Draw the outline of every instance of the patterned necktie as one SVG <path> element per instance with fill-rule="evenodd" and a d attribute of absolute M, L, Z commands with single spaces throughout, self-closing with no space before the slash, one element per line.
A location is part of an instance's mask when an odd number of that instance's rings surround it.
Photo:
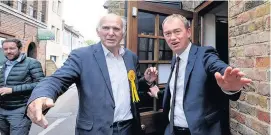
<path fill-rule="evenodd" d="M 179 68 L 180 61 L 180 57 L 177 57 L 177 59 L 176 63 L 177 63 L 175 71 L 175 76 L 174 85 L 173 94 L 171 98 L 172 98 L 171 110 L 170 117 L 170 131 L 172 135 L 174 132 L 173 128 L 174 124 L 174 115 L 175 103 L 176 95 L 177 83 Z"/>

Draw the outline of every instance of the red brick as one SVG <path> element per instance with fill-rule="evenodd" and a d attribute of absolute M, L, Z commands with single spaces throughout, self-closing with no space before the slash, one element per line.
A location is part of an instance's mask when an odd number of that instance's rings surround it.
<path fill-rule="evenodd" d="M 246 76 L 254 81 L 267 81 L 267 72 L 266 70 L 252 69 L 247 69 L 242 71 L 246 74 Z"/>
<path fill-rule="evenodd" d="M 270 113 L 268 112 L 266 112 L 259 110 L 257 112 L 257 117 L 258 119 L 267 123 L 270 124 Z"/>
<path fill-rule="evenodd" d="M 238 58 L 233 59 L 232 58 L 230 62 L 232 66 L 240 68 L 250 68 L 254 67 L 254 60 L 250 58 L 242 58 L 236 57 Z"/>
<path fill-rule="evenodd" d="M 230 111 L 230 117 L 236 120 L 240 123 L 244 124 L 245 123 L 245 119 L 246 119 L 245 115 L 242 114 L 232 109 Z"/>
<path fill-rule="evenodd" d="M 242 24 L 246 22 L 250 19 L 249 13 L 247 12 L 245 12 L 237 16 L 237 20 L 236 25 L 238 25 Z"/>
<path fill-rule="evenodd" d="M 270 66 L 270 57 L 257 57 L 256 60 L 256 67 L 259 68 L 269 68 Z"/>
<path fill-rule="evenodd" d="M 269 46 L 270 48 L 270 46 L 266 44 L 252 44 L 254 45 L 249 45 L 245 47 L 244 48 L 244 56 L 250 56 L 248 57 L 253 56 L 259 56 L 268 55 L 270 52 Z"/>
<path fill-rule="evenodd" d="M 264 123 L 258 120 L 256 119 L 258 118 L 248 117 L 245 119 L 245 125 L 250 128 L 258 132 L 262 135 L 269 135 L 269 126 L 268 124 L 264 124 Z"/>
<path fill-rule="evenodd" d="M 38 59 L 41 63 L 44 71 L 45 69 L 45 48 L 46 50 L 44 43 L 38 42 L 36 41 L 37 33 L 38 26 L 36 25 L 21 19 L 16 16 L 9 14 L 5 12 L 1 12 L 1 8 L 0 10 L 0 33 L 7 38 L 8 37 L 10 37 L 7 35 L 11 35 L 11 37 L 18 38 L 22 41 L 23 45 L 23 52 L 26 54 L 29 43 L 33 42 L 35 43 L 39 53 L 37 53 L 37 61 Z"/>

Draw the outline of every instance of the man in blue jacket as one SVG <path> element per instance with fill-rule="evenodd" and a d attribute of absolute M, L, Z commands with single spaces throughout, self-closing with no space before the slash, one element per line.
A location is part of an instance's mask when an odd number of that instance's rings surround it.
<path fill-rule="evenodd" d="M 20 40 L 16 39 L 7 39 L 2 42 L 2 46 L 4 54 L 7 59 L 4 63 L 2 68 L 0 72 L 0 134 L 5 135 L 28 135 L 31 125 L 31 121 L 24 116 L 25 111 L 27 102 L 30 96 L 32 91 L 40 80 L 44 78 L 44 74 L 40 62 L 35 59 L 27 57 L 25 53 L 21 53 L 22 48 L 22 44 Z"/>
<path fill-rule="evenodd" d="M 44 79 L 34 90 L 29 100 L 27 114 L 33 122 L 45 128 L 47 127 L 48 123 L 42 113 L 42 110 L 52 107 L 57 98 L 67 90 L 72 83 L 76 83 L 78 89 L 79 101 L 79 109 L 76 124 L 75 135 L 138 135 L 142 134 L 139 114 L 136 106 L 139 101 L 137 92 L 137 88 L 148 90 L 152 83 L 157 77 L 157 72 L 155 68 L 148 68 L 142 78 L 137 78 L 138 60 L 136 55 L 127 49 L 121 47 L 120 43 L 124 36 L 126 23 L 121 17 L 114 14 L 108 14 L 101 19 L 97 28 L 97 33 L 102 41 L 97 44 L 77 49 L 71 52 L 70 56 L 61 68 L 56 71 L 53 75 Z"/>
<path fill-rule="evenodd" d="M 242 76 L 246 75 L 237 68 L 232 68 L 219 59 L 218 55 L 214 48 L 210 47 L 202 47 L 192 44 L 189 39 L 191 36 L 191 31 L 187 19 L 181 15 L 173 14 L 165 19 L 162 25 L 165 39 L 172 51 L 176 54 L 172 60 L 170 76 L 165 90 L 161 91 L 156 87 L 151 88 L 149 94 L 154 97 L 159 98 L 163 98 L 163 109 L 166 125 L 165 135 L 221 135 L 226 134 L 223 130 L 221 124 L 224 118 L 227 105 L 228 99 L 235 100 L 239 99 L 241 88 L 252 81 Z"/>

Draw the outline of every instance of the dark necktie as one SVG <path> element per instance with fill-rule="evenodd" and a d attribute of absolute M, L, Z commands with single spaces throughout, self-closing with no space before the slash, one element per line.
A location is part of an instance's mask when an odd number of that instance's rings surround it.
<path fill-rule="evenodd" d="M 177 57 L 176 63 L 177 63 L 175 71 L 175 76 L 174 85 L 173 94 L 171 98 L 172 98 L 171 110 L 170 117 L 170 131 L 172 135 L 174 131 L 174 129 L 173 131 L 174 121 L 174 113 L 175 103 L 176 95 L 177 83 L 179 68 L 180 61 L 180 57 Z"/>

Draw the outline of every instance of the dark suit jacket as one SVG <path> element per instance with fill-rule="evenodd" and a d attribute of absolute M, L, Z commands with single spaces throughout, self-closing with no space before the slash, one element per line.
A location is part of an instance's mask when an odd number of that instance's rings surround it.
<path fill-rule="evenodd" d="M 56 71 L 53 75 L 44 79 L 34 90 L 28 102 L 28 104 L 35 99 L 39 97 L 48 97 L 54 100 L 66 91 L 72 83 L 76 83 L 78 89 L 79 101 L 79 109 L 76 122 L 76 135 L 112 135 L 114 129 L 110 126 L 114 123 L 113 122 L 115 105 L 113 95 L 111 84 L 108 71 L 103 49 L 100 43 L 98 44 L 78 49 L 72 51 L 69 57 L 62 67 Z M 132 70 L 136 72 L 138 64 L 137 56 L 129 50 L 125 49 L 125 53 L 123 57 L 127 71 Z M 137 108 L 135 103 L 131 103 L 131 109 L 133 116 L 133 128 L 135 135 L 140 135 L 141 133 L 139 113 L 137 112 Z M 140 79 L 141 85 L 140 83 L 141 88 L 145 86 L 147 90 L 148 85 L 143 81 L 146 79 Z"/>
<path fill-rule="evenodd" d="M 228 103 L 228 99 L 236 100 L 240 97 L 240 92 L 236 94 L 232 95 L 226 95 L 217 84 L 214 76 L 215 72 L 220 72 L 222 75 L 228 65 L 219 59 L 218 55 L 214 48 L 210 47 L 200 47 L 192 44 L 189 54 L 188 61 L 185 73 L 184 88 L 184 94 L 183 105 L 185 116 L 187 120 L 191 135 L 222 135 L 221 121 L 227 108 Z M 169 81 L 164 92 L 163 107 L 165 124 L 169 123 L 168 119 L 168 115 L 170 108 L 170 100 L 171 96 L 168 84 L 169 84 Z M 172 61 L 172 69 L 173 69 L 176 58 L 175 56 Z M 183 72 L 182 70 L 178 72 Z M 172 72 L 170 76 L 171 79 Z"/>

